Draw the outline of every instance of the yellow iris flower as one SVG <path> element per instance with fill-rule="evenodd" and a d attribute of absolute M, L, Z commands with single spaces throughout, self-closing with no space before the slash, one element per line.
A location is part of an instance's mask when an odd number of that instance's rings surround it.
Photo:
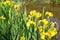
<path fill-rule="evenodd" d="M 44 14 L 49 16 L 47 17 L 53 17 L 53 13 L 49 12 L 47 12 Z"/>
<path fill-rule="evenodd" d="M 2 1 L 1 5 L 2 4 L 7 5 L 5 4 L 10 5 L 11 5 L 11 2 L 8 0 L 4 2 Z"/>
<path fill-rule="evenodd" d="M 51 34 L 48 32 L 46 32 L 45 35 L 49 38 L 51 38 Z"/>
<path fill-rule="evenodd" d="M 30 10 L 30 15 L 33 16 L 36 14 L 36 10 L 32 10 L 31 12 Z"/>
<path fill-rule="evenodd" d="M 4 19 L 2 20 L 7 19 L 3 16 L 1 16 L 0 19 Z"/>
<path fill-rule="evenodd" d="M 32 23 L 35 27 L 36 26 L 36 22 L 29 20 L 26 24 L 26 25 L 29 30 L 29 27 Z"/>
<path fill-rule="evenodd" d="M 43 19 L 42 22 L 45 24 L 43 25 L 47 25 L 48 24 L 48 20 L 47 19 Z"/>
<path fill-rule="evenodd" d="M 43 26 L 39 26 L 38 28 L 40 33 L 41 32 L 43 31 Z"/>
<path fill-rule="evenodd" d="M 25 40 L 25 37 L 23 36 L 19 39 L 21 40 Z"/>
<path fill-rule="evenodd" d="M 51 37 L 55 36 L 57 33 L 57 28 L 53 28 L 52 30 L 48 30 L 48 31 L 51 35 Z"/>
<path fill-rule="evenodd" d="M 57 33 L 57 29 L 55 28 L 49 33 L 51 33 L 51 37 L 55 36 Z"/>
<path fill-rule="evenodd" d="M 35 15 L 36 19 L 37 18 L 41 17 L 41 13 L 39 12 L 38 11 Z"/>
<path fill-rule="evenodd" d="M 42 40 L 45 39 L 45 34 L 46 33 L 42 32 L 40 34 Z"/>
<path fill-rule="evenodd" d="M 56 23 L 57 26 L 57 22 L 51 22 L 51 26 L 54 27 Z"/>
<path fill-rule="evenodd" d="M 21 5 L 16 4 L 12 6 L 14 7 L 14 9 L 20 8 Z"/>
<path fill-rule="evenodd" d="M 51 22 L 51 26 L 54 27 L 55 25 L 55 23 L 53 22 Z"/>
<path fill-rule="evenodd" d="M 37 18 L 41 17 L 41 13 L 40 12 L 36 12 L 36 10 L 32 10 L 31 12 L 30 10 L 30 16 L 35 16 L 33 17 Z"/>
<path fill-rule="evenodd" d="M 6 4 L 11 5 L 10 1 L 6 1 Z"/>

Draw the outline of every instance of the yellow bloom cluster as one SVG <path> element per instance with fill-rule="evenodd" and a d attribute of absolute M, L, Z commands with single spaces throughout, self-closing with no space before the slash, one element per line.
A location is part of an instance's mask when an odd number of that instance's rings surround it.
<path fill-rule="evenodd" d="M 38 21 L 39 25 L 41 22 L 45 28 L 47 28 L 49 23 L 49 21 L 47 19 L 43 19 Z"/>
<path fill-rule="evenodd" d="M 14 1 L 6 0 L 7 1 L 2 1 L 1 4 L 12 6 L 13 6 L 14 9 L 18 9 L 17 8 L 19 9 L 21 6 L 21 4 L 15 4 Z"/>
<path fill-rule="evenodd" d="M 40 18 L 41 17 L 41 13 L 36 11 L 37 10 L 32 10 L 34 11 L 30 11 L 30 15 L 33 16 L 37 17 L 35 18 Z"/>
<path fill-rule="evenodd" d="M 19 39 L 21 40 L 25 40 L 25 37 L 23 36 Z"/>
<path fill-rule="evenodd" d="M 48 38 L 49 39 L 50 39 L 56 35 L 57 35 L 57 30 L 58 32 L 57 28 L 53 27 L 56 26 L 54 25 L 58 23 L 54 22 L 50 22 L 50 20 L 48 20 L 44 18 L 44 19 L 38 21 L 38 23 L 41 23 L 42 21 L 43 25 L 38 27 L 41 39 L 44 40 L 46 40 L 46 35 Z M 49 12 L 46 12 L 45 15 L 46 16 L 47 14 L 48 18 L 50 17 L 53 17 L 53 13 Z M 50 24 L 50 28 L 48 27 Z M 49 28 L 49 29 L 48 30 L 48 28 Z"/>
<path fill-rule="evenodd" d="M 45 39 L 46 35 L 49 39 L 50 38 L 54 37 L 57 33 L 57 30 L 53 29 L 54 30 L 50 30 L 46 32 L 41 32 L 41 28 L 40 30 L 40 33 L 41 39 Z"/>
<path fill-rule="evenodd" d="M 49 29 L 45 32 L 43 28 L 45 27 L 43 26 L 39 26 L 38 28 L 40 33 L 41 39 L 45 39 L 46 35 L 48 38 L 51 38 L 55 36 L 56 34 L 57 36 L 57 28 L 53 27 L 55 28 L 51 28 Z M 46 29 L 45 28 L 45 30 L 46 30 Z"/>
<path fill-rule="evenodd" d="M 1 4 L 7 5 L 5 4 L 10 5 L 11 5 L 11 2 L 7 0 L 8 1 L 3 2 L 3 0 Z"/>
<path fill-rule="evenodd" d="M 52 30 L 48 30 L 49 33 L 50 31 L 51 36 L 49 37 L 52 37 L 56 35 L 57 33 L 57 28 L 53 28 Z"/>
<path fill-rule="evenodd" d="M 21 7 L 20 3 L 19 5 L 15 4 L 14 6 L 13 4 L 14 9 L 20 8 Z"/>
<path fill-rule="evenodd" d="M 38 28 L 40 35 L 40 36 L 42 40 L 46 40 L 46 36 L 49 40 L 50 39 L 56 35 L 57 35 L 57 30 L 58 32 L 57 28 L 53 27 L 56 26 L 54 25 L 58 23 L 54 22 L 50 22 L 50 19 L 45 19 L 47 18 L 41 19 L 42 15 L 42 13 L 35 11 L 37 10 L 33 10 L 29 12 L 31 13 L 28 15 L 28 19 L 29 18 L 27 23 L 26 24 L 26 25 L 29 30 L 29 28 L 32 23 L 35 27 L 35 25 L 39 27 L 36 27 L 36 30 Z M 49 12 L 46 12 L 44 16 L 48 16 L 48 18 L 53 17 L 53 13 Z M 38 18 L 38 20 L 36 22 L 35 20 Z M 33 21 L 32 18 L 35 18 Z"/>

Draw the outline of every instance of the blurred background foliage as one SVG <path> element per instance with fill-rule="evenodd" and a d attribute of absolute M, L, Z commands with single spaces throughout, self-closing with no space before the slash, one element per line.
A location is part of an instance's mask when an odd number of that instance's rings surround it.
<path fill-rule="evenodd" d="M 46 3 L 55 3 L 60 4 L 60 0 L 9 0 L 12 1 L 18 2 L 22 2 L 26 3 L 24 2 L 28 3 L 29 1 L 29 3 L 34 2 Z M 0 0 L 1 1 L 7 1 L 5 0 Z"/>

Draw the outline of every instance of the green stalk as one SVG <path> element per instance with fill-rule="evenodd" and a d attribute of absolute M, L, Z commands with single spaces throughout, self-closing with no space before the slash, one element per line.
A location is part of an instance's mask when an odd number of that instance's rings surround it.
<path fill-rule="evenodd" d="M 57 0 L 56 0 L 56 4 L 57 4 Z"/>
<path fill-rule="evenodd" d="M 42 19 L 44 19 L 44 13 L 45 7 L 43 7 L 42 14 Z"/>

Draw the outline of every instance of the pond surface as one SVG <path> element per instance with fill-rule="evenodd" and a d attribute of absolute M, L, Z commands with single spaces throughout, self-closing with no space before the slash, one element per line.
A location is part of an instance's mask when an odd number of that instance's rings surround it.
<path fill-rule="evenodd" d="M 36 10 L 42 12 L 43 7 L 45 7 L 45 11 L 50 11 L 54 14 L 54 18 L 50 18 L 53 20 L 50 21 L 54 21 L 58 22 L 58 26 L 60 29 L 60 4 L 53 4 L 55 3 L 51 4 L 46 4 L 34 3 L 30 3 L 27 5 L 26 6 L 28 12 L 32 10 Z"/>

